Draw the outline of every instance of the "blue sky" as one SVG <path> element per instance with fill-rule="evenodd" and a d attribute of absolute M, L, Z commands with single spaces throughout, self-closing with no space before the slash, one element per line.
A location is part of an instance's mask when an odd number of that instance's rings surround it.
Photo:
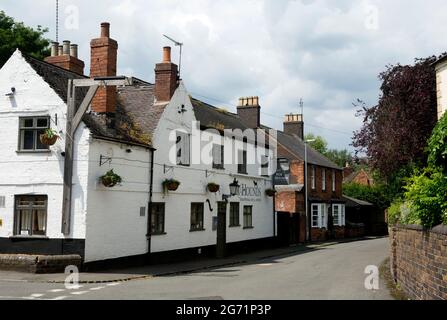
<path fill-rule="evenodd" d="M 60 40 L 68 39 L 80 45 L 80 56 L 89 67 L 89 40 L 99 35 L 99 25 L 103 20 L 111 23 L 111 36 L 119 42 L 118 73 L 154 81 L 153 66 L 161 60 L 163 46 L 171 44 L 161 35 L 166 34 L 185 43 L 182 76 L 189 91 L 198 98 L 234 112 L 239 96 L 259 96 L 262 107 L 262 123 L 281 130 L 284 114 L 299 111 L 299 99 L 304 98 L 306 131 L 325 136 L 332 148 L 349 148 L 353 131 L 361 127 L 361 119 L 355 117 L 356 110 L 352 103 L 358 98 L 375 105 L 379 96 L 379 84 L 377 76 L 387 65 L 399 62 L 403 64 L 412 63 L 415 57 L 423 57 L 447 51 L 445 14 L 447 2 L 442 0 L 366 0 L 362 1 L 334 0 L 190 0 L 186 1 L 176 0 L 151 1 L 143 0 L 103 0 L 99 1 L 75 0 L 60 0 Z M 31 26 L 43 25 L 50 29 L 48 38 L 55 39 L 55 0 L 1 0 L 0 9 Z M 178 60 L 178 53 L 174 48 L 174 59 Z"/>

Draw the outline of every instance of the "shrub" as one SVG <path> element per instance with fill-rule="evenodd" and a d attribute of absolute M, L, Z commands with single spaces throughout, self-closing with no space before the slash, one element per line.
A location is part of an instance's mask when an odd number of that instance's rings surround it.
<path fill-rule="evenodd" d="M 447 112 L 441 119 L 435 128 L 431 137 L 428 144 L 428 148 L 429 156 L 428 160 L 430 166 L 442 168 L 445 173 L 447 170 Z"/>
<path fill-rule="evenodd" d="M 354 183 L 353 183 L 343 185 L 343 193 L 348 196 L 372 203 L 377 207 L 383 210 L 388 208 L 393 199 L 394 195 L 390 194 L 386 185 L 366 186 Z"/>
<path fill-rule="evenodd" d="M 421 224 L 425 227 L 430 228 L 442 223 L 447 223 L 447 177 L 441 169 L 437 168 L 427 168 L 420 173 L 416 173 L 408 179 L 408 184 L 406 187 L 405 200 L 411 203 L 416 212 Z"/>

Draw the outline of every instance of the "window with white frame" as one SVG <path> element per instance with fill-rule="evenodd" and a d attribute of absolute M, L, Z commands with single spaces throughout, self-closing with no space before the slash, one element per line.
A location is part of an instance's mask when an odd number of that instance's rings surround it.
<path fill-rule="evenodd" d="M 312 227 L 315 228 L 327 228 L 326 209 L 326 205 L 324 204 L 312 204 L 311 208 L 312 212 Z"/>
<path fill-rule="evenodd" d="M 222 145 L 217 144 L 213 144 L 212 152 L 213 164 L 213 169 L 219 169 L 223 170 L 224 168 L 224 146 Z"/>
<path fill-rule="evenodd" d="M 268 177 L 269 175 L 269 162 L 270 160 L 269 155 L 269 151 L 267 148 L 265 151 L 265 154 L 261 156 L 261 176 Z"/>
<path fill-rule="evenodd" d="M 335 192 L 336 192 L 336 172 L 335 170 L 336 169 L 332 170 L 332 191 Z"/>
<path fill-rule="evenodd" d="M 177 165 L 185 166 L 189 166 L 190 164 L 191 151 L 190 136 L 189 134 L 184 132 L 178 131 L 177 134 L 176 144 L 177 152 Z"/>
<path fill-rule="evenodd" d="M 326 169 L 322 169 L 322 191 L 326 191 Z"/>
<path fill-rule="evenodd" d="M 316 167 L 314 166 L 312 166 L 311 171 L 311 187 L 314 191 L 316 188 Z"/>
<path fill-rule="evenodd" d="M 341 204 L 333 204 L 333 216 L 334 226 L 344 226 L 346 225 L 345 220 L 345 205 Z"/>

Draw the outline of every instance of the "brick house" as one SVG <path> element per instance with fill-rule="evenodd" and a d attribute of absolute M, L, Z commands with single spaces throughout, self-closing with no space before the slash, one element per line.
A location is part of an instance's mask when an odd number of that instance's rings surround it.
<path fill-rule="evenodd" d="M 307 241 L 322 241 L 332 237 L 343 238 L 345 233 L 345 204 L 342 198 L 342 187 L 343 173 L 342 169 L 312 148 L 308 146 L 308 167 L 308 212 L 306 216 L 305 201 L 305 145 L 303 141 L 304 132 L 304 124 L 302 115 L 287 115 L 284 125 L 284 131 L 279 131 L 277 135 L 278 163 L 278 172 L 275 179 L 277 193 L 275 206 L 278 213 L 278 236 L 283 242 L 294 243 L 301 243 Z M 311 231 L 306 238 L 307 230 Z"/>
<path fill-rule="evenodd" d="M 365 186 L 374 186 L 374 179 L 372 176 L 371 172 L 368 171 L 364 169 L 362 169 L 355 171 L 351 168 L 350 167 L 346 167 L 343 172 L 344 176 L 343 179 L 343 183 L 352 183 L 359 184 Z"/>

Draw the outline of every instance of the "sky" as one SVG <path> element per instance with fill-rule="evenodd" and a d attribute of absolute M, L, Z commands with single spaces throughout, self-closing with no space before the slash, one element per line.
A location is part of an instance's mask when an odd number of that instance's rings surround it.
<path fill-rule="evenodd" d="M 238 97 L 259 96 L 262 109 L 262 123 L 276 129 L 282 129 L 285 114 L 300 112 L 299 103 L 303 98 L 306 131 L 323 136 L 332 148 L 354 150 L 351 146 L 353 133 L 361 127 L 362 119 L 356 116 L 357 109 L 353 104 L 358 98 L 370 105 L 376 104 L 380 95 L 378 75 L 390 64 L 410 64 L 418 57 L 426 57 L 447 51 L 447 25 L 446 20 L 447 4 L 446 0 L 271 0 L 120 0 L 89 1 L 85 0 L 60 0 L 60 17 L 59 40 L 69 40 L 79 45 L 80 58 L 86 62 L 86 74 L 89 69 L 90 49 L 89 44 L 91 39 L 99 36 L 101 22 L 111 22 L 111 37 L 119 42 L 118 74 L 136 77 L 154 82 L 154 65 L 162 60 L 162 46 L 172 45 L 163 33 L 183 43 L 182 79 L 190 93 L 197 98 L 235 113 Z M 49 28 L 48 38 L 55 40 L 55 0 L 0 0 L 0 10 L 32 27 L 40 25 Z M 174 63 L 179 60 L 179 51 L 177 47 L 172 49 Z"/>

